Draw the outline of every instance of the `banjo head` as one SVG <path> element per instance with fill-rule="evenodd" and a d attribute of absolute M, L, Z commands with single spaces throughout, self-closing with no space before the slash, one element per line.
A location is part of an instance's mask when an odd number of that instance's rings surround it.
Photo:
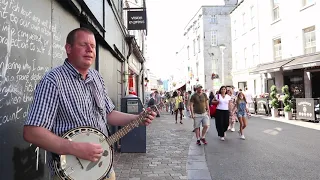
<path fill-rule="evenodd" d="M 93 162 L 77 158 L 71 155 L 60 155 L 57 161 L 54 163 L 57 174 L 62 180 L 99 180 L 104 179 L 111 169 L 113 161 L 113 151 L 111 147 L 107 141 L 107 137 L 99 130 L 88 127 L 79 128 L 73 129 L 66 133 L 63 138 L 76 142 L 85 142 L 99 144 L 101 145 L 104 151 L 99 161 Z"/>

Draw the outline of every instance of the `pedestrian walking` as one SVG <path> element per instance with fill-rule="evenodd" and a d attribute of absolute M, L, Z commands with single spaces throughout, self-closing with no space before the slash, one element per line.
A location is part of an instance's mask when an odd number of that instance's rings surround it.
<path fill-rule="evenodd" d="M 239 134 L 241 139 L 245 140 L 245 137 L 243 131 L 246 127 L 247 126 L 247 122 L 248 112 L 247 103 L 245 95 L 244 96 L 243 92 L 239 92 L 236 102 L 237 106 L 237 115 L 239 120 L 240 126 Z"/>
<path fill-rule="evenodd" d="M 236 110 L 237 112 L 236 103 L 236 96 L 233 95 L 232 91 L 228 89 L 227 92 L 227 93 L 231 98 L 229 105 L 229 123 L 228 130 L 231 130 L 229 131 L 234 132 L 235 130 L 235 125 L 237 118 Z"/>
<path fill-rule="evenodd" d="M 174 102 L 174 104 L 175 120 L 177 125 L 178 112 L 179 114 L 180 112 L 180 124 L 183 124 L 182 120 L 183 112 L 182 112 L 184 109 L 183 97 L 181 96 L 181 92 L 179 91 L 177 92 L 176 90 L 173 94 L 175 104 Z"/>
<path fill-rule="evenodd" d="M 231 98 L 230 96 L 226 94 L 227 89 L 226 86 L 222 86 L 219 91 L 215 98 L 214 103 L 218 104 L 216 110 L 216 117 L 215 119 L 216 127 L 218 134 L 218 135 L 223 142 L 225 139 L 225 132 L 227 131 L 229 124 L 229 105 Z"/>
<path fill-rule="evenodd" d="M 155 105 L 154 93 L 151 93 L 150 96 L 150 98 L 148 102 L 147 107 L 151 107 L 151 106 Z"/>
<path fill-rule="evenodd" d="M 201 140 L 203 144 L 207 144 L 205 137 L 210 125 L 210 117 L 209 119 L 210 114 L 208 98 L 206 94 L 202 92 L 202 86 L 197 84 L 196 89 L 196 93 L 193 94 L 190 100 L 190 104 L 191 116 L 194 120 L 194 129 L 196 136 L 197 140 L 196 144 L 201 145 Z M 200 136 L 200 127 L 201 123 L 203 128 L 202 130 L 201 137 Z"/>

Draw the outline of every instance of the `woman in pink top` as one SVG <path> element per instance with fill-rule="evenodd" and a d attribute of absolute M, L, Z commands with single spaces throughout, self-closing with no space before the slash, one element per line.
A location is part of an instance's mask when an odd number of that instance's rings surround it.
<path fill-rule="evenodd" d="M 214 100 L 213 103 L 218 104 L 217 106 L 216 113 L 215 122 L 218 135 L 223 142 L 225 139 L 225 132 L 227 131 L 229 124 L 229 105 L 231 98 L 226 92 L 227 92 L 227 90 L 226 86 L 222 86 L 219 91 Z"/>

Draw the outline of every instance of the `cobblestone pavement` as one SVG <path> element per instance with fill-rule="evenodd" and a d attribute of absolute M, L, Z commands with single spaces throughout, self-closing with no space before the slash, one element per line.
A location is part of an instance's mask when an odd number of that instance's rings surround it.
<path fill-rule="evenodd" d="M 152 124 L 147 127 L 147 153 L 115 153 L 115 165 L 114 165 L 117 176 L 117 180 L 158 180 L 181 179 L 187 179 L 186 165 L 190 143 L 194 133 L 192 133 L 192 120 L 187 118 L 182 120 L 184 124 L 180 124 L 178 119 L 178 124 L 175 124 L 174 116 L 167 113 L 162 113 L 160 118 L 156 118 Z"/>

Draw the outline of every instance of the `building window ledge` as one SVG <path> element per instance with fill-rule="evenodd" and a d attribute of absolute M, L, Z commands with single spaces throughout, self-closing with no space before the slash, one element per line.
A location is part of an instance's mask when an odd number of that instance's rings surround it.
<path fill-rule="evenodd" d="M 271 25 L 275 24 L 280 21 L 281 21 L 281 18 L 279 18 L 275 20 L 271 23 Z"/>
<path fill-rule="evenodd" d="M 299 10 L 302 11 L 306 9 L 315 5 L 316 3 L 315 1 L 314 3 L 308 4 L 304 6 Z"/>

